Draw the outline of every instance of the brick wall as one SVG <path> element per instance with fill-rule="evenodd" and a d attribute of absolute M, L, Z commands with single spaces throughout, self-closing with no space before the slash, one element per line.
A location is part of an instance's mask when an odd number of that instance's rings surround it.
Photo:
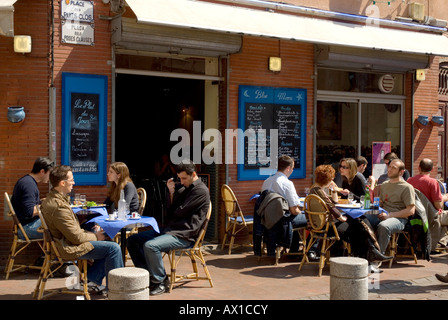
<path fill-rule="evenodd" d="M 49 120 L 49 102 L 48 91 L 52 81 L 50 53 L 51 12 L 50 1 L 40 1 L 18 0 L 14 6 L 14 27 L 16 35 L 32 35 L 32 52 L 28 54 L 19 54 L 13 52 L 13 38 L 0 36 L 0 56 L 5 63 L 0 63 L 0 208 L 4 208 L 4 192 L 12 193 L 15 182 L 22 176 L 30 172 L 33 162 L 38 156 L 49 156 L 48 124 Z M 57 164 L 61 161 L 61 86 L 62 72 L 68 72 L 107 75 L 109 79 L 108 122 L 111 122 L 111 65 L 107 62 L 111 59 L 110 36 L 110 21 L 99 19 L 99 15 L 109 15 L 109 5 L 105 5 L 100 1 L 95 1 L 94 13 L 95 19 L 95 46 L 60 44 L 60 2 L 54 1 L 54 13 L 55 20 L 54 49 L 54 77 L 53 81 L 57 94 L 56 112 L 57 130 Z M 0 268 L 5 265 L 11 242 L 11 222 L 2 209 L 0 217 Z M 16 124 L 9 123 L 6 118 L 7 106 L 20 105 L 25 106 L 26 118 L 22 123 Z M 106 187 L 79 187 L 75 185 L 75 190 L 87 194 L 89 199 L 96 201 L 103 201 L 106 193 Z M 31 250 L 29 255 L 25 255 L 19 259 L 28 258 L 28 261 L 34 261 L 37 250 Z M 48 184 L 40 186 L 41 196 L 45 196 L 49 190 Z M 108 127 L 108 161 L 110 161 L 110 127 Z"/>
<path fill-rule="evenodd" d="M 307 107 L 306 166 L 307 178 L 293 180 L 298 192 L 303 193 L 304 188 L 309 186 L 312 181 L 309 177 L 312 166 L 312 135 L 314 92 L 313 68 L 314 64 L 314 47 L 310 44 L 264 38 L 244 37 L 241 53 L 235 54 L 230 57 L 229 92 L 229 129 L 236 129 L 238 125 L 238 85 L 250 85 L 276 87 L 302 88 L 307 89 Z M 233 190 L 245 215 L 253 215 L 254 202 L 248 201 L 253 194 L 259 192 L 263 181 L 237 181 L 237 164 L 229 165 L 229 185 Z M 268 60 L 269 56 L 280 56 L 282 60 L 282 70 L 278 73 L 274 73 L 268 70 Z M 221 207 L 219 221 L 220 238 L 222 240 L 224 215 Z"/>

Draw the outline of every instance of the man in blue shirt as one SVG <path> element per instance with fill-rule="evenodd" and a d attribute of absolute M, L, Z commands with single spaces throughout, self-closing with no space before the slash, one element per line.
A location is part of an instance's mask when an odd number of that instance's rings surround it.
<path fill-rule="evenodd" d="M 30 239 L 38 239 L 43 237 L 43 233 L 36 231 L 41 226 L 41 222 L 38 216 L 38 212 L 35 206 L 40 204 L 40 193 L 38 187 L 38 183 L 48 183 L 50 171 L 55 164 L 49 159 L 44 157 L 40 157 L 35 160 L 31 173 L 24 176 L 18 180 L 13 190 L 11 202 L 15 212 L 26 233 Z M 25 239 L 22 233 L 19 229 L 18 235 L 21 239 Z"/>

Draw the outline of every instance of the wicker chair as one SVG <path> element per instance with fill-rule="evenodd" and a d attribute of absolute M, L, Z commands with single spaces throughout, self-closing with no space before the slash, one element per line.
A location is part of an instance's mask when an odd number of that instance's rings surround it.
<path fill-rule="evenodd" d="M 171 250 L 168 254 L 169 261 L 171 266 L 170 283 L 169 293 L 172 290 L 174 283 L 186 279 L 204 280 L 208 280 L 212 288 L 213 286 L 213 282 L 210 274 L 207 267 L 202 251 L 202 246 L 203 242 L 207 229 L 208 223 L 210 219 L 212 210 L 212 205 L 210 201 L 210 205 L 207 213 L 206 218 L 202 226 L 198 237 L 195 243 L 191 248 L 181 249 L 177 249 Z M 190 257 L 192 265 L 193 273 L 186 275 L 177 275 L 176 272 L 178 264 L 183 255 Z M 198 271 L 196 260 L 200 261 L 204 269 L 205 277 L 200 277 Z"/>
<path fill-rule="evenodd" d="M 393 256 L 394 258 L 390 260 L 389 261 L 389 268 L 391 268 L 393 261 L 398 257 L 405 257 L 409 258 L 409 257 L 414 259 L 415 264 L 418 264 L 417 256 L 414 249 L 411 240 L 410 235 L 411 234 L 407 231 L 404 230 L 399 232 L 391 234 L 391 238 L 389 244 L 389 256 Z M 406 254 L 408 255 L 402 254 L 397 254 L 398 246 L 398 242 L 401 235 L 405 238 L 407 246 L 408 246 L 411 252 L 411 254 Z"/>
<path fill-rule="evenodd" d="M 4 193 L 5 201 L 9 207 L 9 211 L 8 215 L 12 217 L 13 223 L 12 234 L 13 232 L 13 239 L 8 259 L 5 268 L 5 280 L 9 279 L 10 273 L 12 272 L 29 269 L 34 269 L 41 270 L 40 266 L 27 265 L 21 264 L 15 264 L 15 260 L 18 254 L 19 254 L 32 243 L 37 243 L 44 252 L 43 245 L 43 239 L 30 239 L 23 228 L 15 212 L 7 192 Z M 18 235 L 19 229 L 23 235 L 25 239 L 20 239 Z"/>
<path fill-rule="evenodd" d="M 88 291 L 87 278 L 87 261 L 86 259 L 74 261 L 66 260 L 62 259 L 59 252 L 56 247 L 52 236 L 42 214 L 39 209 L 39 217 L 42 223 L 42 227 L 44 234 L 44 247 L 45 257 L 43 266 L 34 291 L 33 297 L 39 300 L 43 299 L 56 294 L 68 294 L 83 295 L 86 300 L 90 300 L 90 295 Z M 78 267 L 75 278 L 72 275 L 74 281 L 73 285 L 73 289 L 67 288 L 49 289 L 45 290 L 45 288 L 49 278 L 51 278 L 56 271 L 63 266 L 65 262 L 71 262 Z M 78 289 L 81 283 L 82 288 Z M 70 281 L 65 281 L 66 285 Z"/>
<path fill-rule="evenodd" d="M 324 201 L 318 195 L 311 194 L 306 197 L 304 209 L 309 226 L 310 235 L 310 239 L 307 245 L 305 253 L 300 264 L 299 271 L 301 270 L 304 264 L 319 264 L 319 273 L 318 271 L 319 278 L 322 274 L 322 270 L 326 262 L 329 262 L 330 249 L 333 244 L 340 239 L 338 232 L 330 212 Z M 310 262 L 307 255 L 310 249 L 317 239 L 321 241 L 321 250 L 319 262 Z M 333 231 L 332 235 L 329 234 L 330 226 L 332 227 Z"/>
<path fill-rule="evenodd" d="M 224 237 L 222 245 L 222 250 L 226 244 L 227 238 L 230 238 L 229 248 L 228 253 L 230 256 L 234 242 L 236 234 L 246 228 L 250 225 L 253 225 L 253 216 L 244 216 L 237 199 L 231 188 L 224 183 L 221 189 L 222 198 L 226 215 L 226 228 Z"/>

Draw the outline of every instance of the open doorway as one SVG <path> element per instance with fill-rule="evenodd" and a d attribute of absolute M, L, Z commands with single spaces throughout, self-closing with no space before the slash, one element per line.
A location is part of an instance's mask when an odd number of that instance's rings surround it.
<path fill-rule="evenodd" d="M 156 165 L 161 159 L 164 154 L 168 154 L 177 141 L 170 141 L 171 132 L 175 129 L 182 128 L 189 130 L 191 136 L 192 121 L 204 121 L 204 80 L 199 80 L 159 77 L 139 75 L 117 74 L 116 83 L 116 90 L 115 161 L 121 161 L 127 164 L 136 187 L 144 187 L 148 195 L 148 200 L 145 211 L 145 215 L 155 216 L 158 220 L 159 224 L 163 224 L 163 209 L 160 197 L 164 196 L 164 182 L 169 177 L 165 175 L 161 177 L 157 176 L 155 172 Z"/>

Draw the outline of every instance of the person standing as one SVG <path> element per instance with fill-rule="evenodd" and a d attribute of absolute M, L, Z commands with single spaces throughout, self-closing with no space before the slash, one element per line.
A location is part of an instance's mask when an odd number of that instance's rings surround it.
<path fill-rule="evenodd" d="M 176 169 L 180 184 L 175 184 L 173 179 L 167 180 L 167 185 L 169 192 L 169 199 L 167 209 L 168 219 L 169 221 L 166 227 L 159 233 L 154 230 L 149 230 L 133 235 L 127 239 L 127 247 L 135 267 L 143 268 L 149 271 L 151 284 L 150 289 L 150 295 L 157 295 L 165 293 L 169 287 L 169 279 L 166 274 L 162 254 L 173 249 L 189 248 L 196 240 L 199 234 L 201 228 L 206 218 L 210 203 L 210 197 L 208 188 L 197 175 L 194 162 L 186 161 L 179 164 Z"/>
<path fill-rule="evenodd" d="M 55 164 L 48 158 L 44 157 L 40 157 L 35 160 L 31 173 L 24 176 L 17 181 L 14 187 L 11 200 L 12 205 L 19 221 L 30 239 L 39 239 L 43 237 L 43 233 L 37 231 L 41 224 L 36 206 L 40 204 L 41 201 L 38 186 L 39 183 L 48 183 L 50 171 Z M 24 239 L 24 236 L 19 229 L 18 234 L 19 238 Z"/>
<path fill-rule="evenodd" d="M 63 165 L 54 168 L 50 174 L 50 181 L 53 187 L 46 199 L 42 203 L 41 208 L 42 214 L 55 241 L 56 247 L 60 253 L 62 258 L 68 260 L 84 259 L 95 260 L 88 270 L 89 290 L 95 293 L 100 293 L 107 289 L 108 285 L 108 274 L 110 270 L 123 267 L 123 261 L 120 247 L 117 243 L 110 241 L 105 241 L 105 235 L 101 232 L 99 227 L 95 228 L 93 232 L 86 231 L 80 227 L 78 220 L 71 208 L 68 195 L 69 195 L 75 183 L 71 167 Z M 106 286 L 101 285 L 105 276 L 106 278 Z"/>

